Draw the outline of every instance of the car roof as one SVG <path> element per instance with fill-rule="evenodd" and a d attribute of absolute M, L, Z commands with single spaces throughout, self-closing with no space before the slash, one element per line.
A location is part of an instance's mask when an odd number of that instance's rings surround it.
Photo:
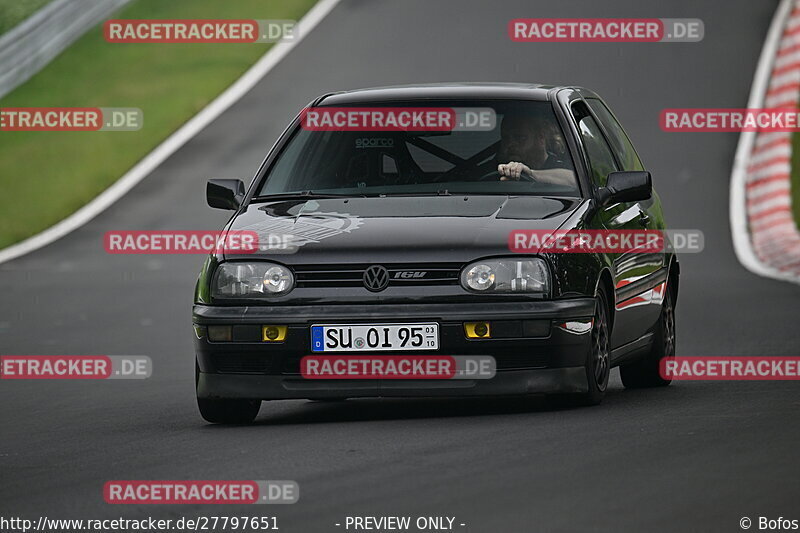
<path fill-rule="evenodd" d="M 455 99 L 521 99 L 541 101 L 548 101 L 550 92 L 561 87 L 556 86 L 531 83 L 489 83 L 460 82 L 456 83 L 443 83 L 393 86 L 369 88 L 333 93 L 323 96 L 317 100 L 315 105 L 336 106 L 360 103 L 406 100 Z"/>

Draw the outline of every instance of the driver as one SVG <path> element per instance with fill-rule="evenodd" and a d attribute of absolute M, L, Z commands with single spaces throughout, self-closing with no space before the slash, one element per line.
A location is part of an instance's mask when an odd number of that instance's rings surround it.
<path fill-rule="evenodd" d="M 554 130 L 550 121 L 538 114 L 505 115 L 501 124 L 501 139 L 496 156 L 497 168 L 501 181 L 516 180 L 521 179 L 554 184 L 571 184 L 574 179 L 571 174 L 535 172 L 539 170 L 567 168 L 571 166 L 549 149 L 554 141 L 558 141 L 559 133 Z"/>

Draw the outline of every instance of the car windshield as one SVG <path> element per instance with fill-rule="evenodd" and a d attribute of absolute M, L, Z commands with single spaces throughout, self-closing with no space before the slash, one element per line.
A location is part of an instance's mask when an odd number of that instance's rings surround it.
<path fill-rule="evenodd" d="M 342 108 L 315 107 L 305 111 L 300 123 L 270 169 L 256 197 L 276 195 L 350 195 L 357 196 L 453 194 L 502 195 L 580 196 L 578 182 L 564 136 L 549 102 L 501 100 L 479 101 L 426 101 L 422 102 L 395 102 L 376 105 Z M 408 119 L 405 129 L 387 129 L 393 125 L 392 118 Z M 353 121 L 353 111 L 360 111 Z"/>

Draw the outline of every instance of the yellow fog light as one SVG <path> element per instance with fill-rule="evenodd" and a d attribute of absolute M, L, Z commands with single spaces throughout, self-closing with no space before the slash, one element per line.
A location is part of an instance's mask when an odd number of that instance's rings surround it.
<path fill-rule="evenodd" d="M 475 323 L 465 323 L 464 325 L 466 336 L 469 338 L 491 338 L 490 325 L 488 322 L 479 322 Z"/>
<path fill-rule="evenodd" d="M 279 342 L 284 340 L 287 332 L 287 326 L 267 325 L 262 326 L 262 340 L 265 342 Z"/>

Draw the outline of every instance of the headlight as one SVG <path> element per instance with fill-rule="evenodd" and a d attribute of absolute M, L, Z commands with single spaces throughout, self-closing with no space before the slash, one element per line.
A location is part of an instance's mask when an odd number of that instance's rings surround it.
<path fill-rule="evenodd" d="M 222 263 L 216 270 L 212 284 L 212 297 L 225 299 L 234 298 L 253 298 L 279 296 L 283 295 L 291 291 L 294 285 L 294 278 L 291 270 L 278 264 L 266 262 L 248 263 L 230 262 L 232 263 Z"/>
<path fill-rule="evenodd" d="M 474 262 L 463 269 L 460 276 L 461 284 L 467 290 L 478 292 L 528 293 L 549 293 L 550 285 L 550 279 L 549 272 L 544 260 L 537 258 L 517 259 L 510 258 L 506 259 L 491 259 Z"/>

